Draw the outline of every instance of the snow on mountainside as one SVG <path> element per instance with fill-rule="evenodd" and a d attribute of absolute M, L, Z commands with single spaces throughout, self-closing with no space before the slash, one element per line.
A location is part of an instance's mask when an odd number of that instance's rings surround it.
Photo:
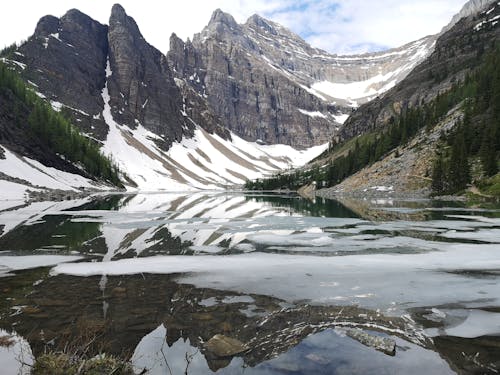
<path fill-rule="evenodd" d="M 304 151 L 296 150 L 289 146 L 279 145 L 261 145 L 244 141 L 232 133 L 231 140 L 225 140 L 215 134 L 210 134 L 195 123 L 194 137 L 184 137 L 181 142 L 175 142 L 168 151 L 164 151 L 157 146 L 154 140 L 162 140 L 159 136 L 144 128 L 140 122 L 136 121 L 137 127 L 133 129 L 117 124 L 112 115 L 107 81 L 102 93 L 104 105 L 103 117 L 110 129 L 103 147 L 103 152 L 111 157 L 134 182 L 139 190 L 160 190 L 179 191 L 197 189 L 216 189 L 244 184 L 247 179 L 256 179 L 286 169 L 302 165 L 325 150 L 327 145 L 317 146 Z M 108 60 L 105 78 L 109 79 L 113 74 Z"/>
<path fill-rule="evenodd" d="M 442 29 L 441 34 L 449 30 L 461 19 L 469 16 L 473 14 L 477 13 L 486 7 L 486 5 L 490 4 L 495 2 L 495 0 L 469 0 L 462 8 L 459 13 L 454 16 L 448 25 L 447 25 Z"/>
<path fill-rule="evenodd" d="M 285 76 L 310 93 L 327 103 L 343 106 L 356 107 L 382 94 L 394 86 L 406 76 L 412 69 L 426 58 L 432 52 L 437 36 L 429 36 L 403 46 L 383 52 L 341 56 L 328 53 L 322 50 L 312 47 L 300 37 L 282 26 L 254 14 L 244 25 L 237 25 L 242 28 L 242 33 L 236 38 L 236 42 L 246 46 L 251 57 L 270 67 L 275 71 Z M 208 25 L 202 33 L 195 36 L 194 44 L 202 44 L 214 37 L 219 30 Z"/>
<path fill-rule="evenodd" d="M 248 179 L 255 179 L 304 164 L 321 153 L 327 145 L 311 147 L 328 141 L 342 129 L 353 108 L 380 96 L 402 80 L 433 51 L 438 36 L 429 36 L 401 47 L 378 53 L 349 56 L 337 56 L 312 47 L 297 35 L 278 24 L 255 15 L 239 26 L 230 15 L 217 10 L 207 26 L 189 42 L 184 43 L 176 37 L 171 38 L 172 49 L 166 57 L 145 41 L 134 21 L 119 5 L 114 5 L 108 27 L 73 9 L 60 19 L 48 16 L 41 19 L 33 36 L 4 60 L 59 110 L 71 113 L 75 125 L 87 135 L 101 143 L 103 152 L 112 158 L 127 176 L 130 190 L 174 190 L 219 189 L 242 184 Z M 28 189 L 46 188 L 69 190 L 96 188 L 89 180 L 56 170 L 51 170 L 33 160 L 18 157 L 6 148 L 7 159 L 0 159 L 0 171 L 11 179 L 2 183 L 11 196 L 20 199 Z M 488 2 L 484 0 L 472 0 L 463 12 L 472 12 Z M 24 166 L 15 171 L 6 166 L 14 162 Z"/>
<path fill-rule="evenodd" d="M 56 190 L 62 190 L 76 192 L 82 189 L 109 189 L 109 186 L 100 185 L 82 176 L 62 171 L 52 167 L 48 167 L 37 161 L 26 157 L 21 157 L 8 150 L 7 148 L 0 146 L 0 151 L 4 156 L 0 160 L 0 180 L 0 210 L 7 208 L 17 204 L 5 201 L 17 201 L 21 203 L 27 199 L 28 190 L 35 191 L 41 191 L 49 189 Z"/>

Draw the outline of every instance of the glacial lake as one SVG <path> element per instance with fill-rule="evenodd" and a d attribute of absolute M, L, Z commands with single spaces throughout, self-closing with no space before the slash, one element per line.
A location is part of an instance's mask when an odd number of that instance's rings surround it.
<path fill-rule="evenodd" d="M 372 200 L 308 200 L 292 195 L 197 192 L 101 196 L 60 202 L 38 202 L 0 210 L 0 336 L 9 335 L 14 344 L 0 347 L 1 374 L 28 373 L 33 358 L 45 352 L 85 344 L 89 357 L 104 352 L 130 359 L 138 373 L 147 368 L 147 374 L 466 374 L 497 374 L 500 370 L 500 207 L 470 208 L 455 202 Z M 216 336 L 238 340 L 244 347 L 233 355 L 218 355 L 206 344 Z"/>

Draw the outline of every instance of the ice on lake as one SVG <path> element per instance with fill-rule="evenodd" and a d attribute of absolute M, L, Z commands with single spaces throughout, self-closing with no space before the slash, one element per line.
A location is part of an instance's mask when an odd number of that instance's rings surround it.
<path fill-rule="evenodd" d="M 441 365 L 431 342 L 451 337 L 463 340 L 479 340 L 500 335 L 499 316 L 500 281 L 500 210 L 438 206 L 429 201 L 417 202 L 377 201 L 352 204 L 323 200 L 309 201 L 293 196 L 226 193 L 112 195 L 59 203 L 42 202 L 0 212 L 0 274 L 7 280 L 26 277 L 44 267 L 45 277 L 37 276 L 30 285 L 39 293 L 50 294 L 37 301 L 60 300 L 59 296 L 50 297 L 51 281 L 64 280 L 78 285 L 77 280 L 86 280 L 99 289 L 99 313 L 106 318 L 115 313 L 116 298 L 125 298 L 134 306 L 134 297 L 122 291 L 124 284 L 139 283 L 142 278 L 169 279 L 187 295 L 171 297 L 173 323 L 150 322 L 148 335 L 135 348 L 134 361 L 139 366 L 159 366 L 157 371 L 164 371 L 163 362 L 157 360 L 158 346 L 175 358 L 177 352 L 189 353 L 194 374 L 213 369 L 213 364 L 206 356 L 202 343 L 220 330 L 227 333 L 246 330 L 277 314 L 293 314 L 296 309 L 314 309 L 306 315 L 294 317 L 296 326 L 282 340 L 289 342 L 300 332 L 298 341 L 304 346 L 332 327 L 360 327 L 405 340 L 401 345 L 413 349 L 397 353 L 408 362 L 425 357 L 445 374 L 450 368 Z M 337 363 L 340 359 L 325 358 L 320 349 L 305 354 L 301 360 L 294 359 L 288 346 L 274 355 L 272 364 L 255 353 L 243 358 L 236 356 L 220 367 L 229 373 L 249 363 L 263 373 L 264 364 L 276 373 L 290 366 L 300 372 L 302 361 Z M 224 324 L 224 318 L 207 333 L 190 322 L 177 321 L 176 311 L 185 311 L 188 307 L 197 319 L 213 321 L 215 312 L 224 311 L 239 323 Z M 338 319 L 313 323 L 306 319 L 326 313 L 338 314 Z M 164 347 L 163 338 L 176 331 L 175 341 Z M 332 331 L 329 337 L 338 344 L 350 346 Z M 276 340 L 288 330 L 277 329 L 268 333 Z M 483 366 L 498 366 L 485 353 Z M 180 368 L 187 363 L 181 358 L 168 364 Z M 467 366 L 455 357 L 446 359 L 459 366 Z M 177 324 L 190 335 L 178 337 Z M 310 337 L 304 327 L 314 327 Z M 57 314 L 70 313 L 60 307 Z M 458 354 L 461 344 L 453 343 Z M 142 292 L 148 296 L 151 285 Z M 150 313 L 136 312 L 139 317 Z M 200 293 L 196 299 L 189 294 Z"/>

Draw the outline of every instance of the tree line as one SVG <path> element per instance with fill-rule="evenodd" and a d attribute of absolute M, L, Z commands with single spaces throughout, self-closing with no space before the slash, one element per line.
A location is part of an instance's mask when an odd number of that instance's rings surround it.
<path fill-rule="evenodd" d="M 3 63 L 0 62 L 0 90 L 9 91 L 29 109 L 28 120 L 26 124 L 19 123 L 18 126 L 26 126 L 28 131 L 32 132 L 43 143 L 66 160 L 75 164 L 94 177 L 109 181 L 116 186 L 122 187 L 119 168 L 107 157 L 101 153 L 98 144 L 80 133 L 63 114 L 56 111 L 45 101 L 29 88 L 19 75 Z"/>
<path fill-rule="evenodd" d="M 498 166 L 500 150 L 500 47 L 497 46 L 492 52 L 486 54 L 483 64 L 474 72 L 466 76 L 462 89 L 464 102 L 463 106 L 464 114 L 463 120 L 456 126 L 454 131 L 449 134 L 442 134 L 440 145 L 437 151 L 433 167 L 432 180 L 432 189 L 434 194 L 453 194 L 465 189 L 472 179 L 471 168 L 471 162 L 478 161 L 480 172 L 479 178 L 495 176 L 499 170 Z"/>
<path fill-rule="evenodd" d="M 330 152 L 339 152 L 339 156 L 324 166 L 279 173 L 269 178 L 246 182 L 245 188 L 252 190 L 271 190 L 279 188 L 295 189 L 315 180 L 320 187 L 330 187 L 339 183 L 349 176 L 381 159 L 396 148 L 405 144 L 423 129 L 430 131 L 443 119 L 451 109 L 462 103 L 465 115 L 463 121 L 455 127 L 455 131 L 441 136 L 441 143 L 433 166 L 432 177 L 433 192 L 437 194 L 457 192 L 464 189 L 471 178 L 469 160 L 471 156 L 479 156 L 484 176 L 492 176 L 498 172 L 498 160 L 500 140 L 500 47 L 496 47 L 490 52 L 481 57 L 482 63 L 471 74 L 467 74 L 463 82 L 455 82 L 448 91 L 440 93 L 431 101 L 412 107 L 406 106 L 399 115 L 391 117 L 384 131 L 372 132 L 343 143 L 330 145 Z M 348 142 L 352 143 L 342 152 Z"/>

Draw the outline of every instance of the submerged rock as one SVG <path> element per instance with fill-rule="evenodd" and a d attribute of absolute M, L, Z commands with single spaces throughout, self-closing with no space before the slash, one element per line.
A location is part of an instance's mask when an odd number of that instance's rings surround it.
<path fill-rule="evenodd" d="M 227 357 L 232 356 L 244 352 L 249 349 L 245 344 L 240 341 L 236 339 L 225 336 L 221 334 L 216 334 L 205 344 L 205 348 L 215 355 L 219 357 Z"/>
<path fill-rule="evenodd" d="M 346 331 L 346 335 L 350 337 L 364 345 L 375 348 L 375 349 L 388 355 L 394 356 L 396 352 L 396 345 L 395 340 L 385 337 L 374 336 L 367 333 L 360 329 L 350 329 Z"/>

